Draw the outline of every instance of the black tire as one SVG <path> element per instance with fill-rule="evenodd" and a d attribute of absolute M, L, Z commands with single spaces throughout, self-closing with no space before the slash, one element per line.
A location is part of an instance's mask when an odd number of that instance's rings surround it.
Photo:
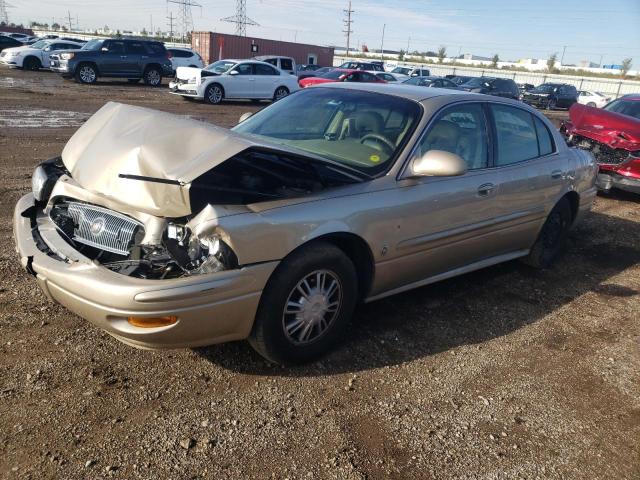
<path fill-rule="evenodd" d="M 570 203 L 566 198 L 562 198 L 555 206 L 549 214 L 540 232 L 536 241 L 533 245 L 528 256 L 521 260 L 526 264 L 535 268 L 548 268 L 557 257 L 564 243 L 572 222 L 572 213 Z"/>
<path fill-rule="evenodd" d="M 594 108 L 596 107 L 596 103 L 594 102 L 588 102 L 586 105 L 590 107 L 594 107 Z"/>
<path fill-rule="evenodd" d="M 281 86 L 276 89 L 274 93 L 273 100 L 274 102 L 277 101 L 286 96 L 290 94 L 289 89 L 283 86 Z"/>
<path fill-rule="evenodd" d="M 39 70 L 42 66 L 40 61 L 37 57 L 30 56 L 25 59 L 23 63 L 23 69 L 28 70 L 35 71 Z"/>
<path fill-rule="evenodd" d="M 330 243 L 319 242 L 295 251 L 283 260 L 271 277 L 262 295 L 249 341 L 253 348 L 264 357 L 273 362 L 285 365 L 306 363 L 316 359 L 330 351 L 343 338 L 343 334 L 351 318 L 358 299 L 357 275 L 353 264 L 343 251 Z M 303 298 L 298 286 L 307 280 L 305 289 L 309 295 Z M 321 291 L 331 291 L 335 282 L 339 291 L 322 296 Z M 325 306 L 336 305 L 334 311 L 324 309 Z M 287 313 L 285 309 L 297 308 L 301 309 Z M 320 287 L 316 278 L 323 274 Z M 308 340 L 304 340 L 305 334 L 310 331 Z M 300 297 L 299 302 L 291 300 Z"/>
<path fill-rule="evenodd" d="M 552 110 L 556 108 L 557 103 L 555 99 L 549 99 L 546 104 L 546 110 Z"/>
<path fill-rule="evenodd" d="M 211 104 L 220 104 L 224 98 L 224 88 L 219 84 L 215 83 L 210 85 L 205 89 L 204 98 L 204 102 Z"/>
<path fill-rule="evenodd" d="M 76 68 L 75 74 L 75 78 L 77 82 L 85 84 L 92 84 L 96 82 L 98 77 L 96 68 L 93 64 L 83 63 Z"/>
<path fill-rule="evenodd" d="M 161 70 L 157 67 L 151 66 L 146 69 L 143 75 L 143 79 L 145 84 L 150 86 L 157 87 L 161 85 L 162 81 L 162 74 Z"/>
<path fill-rule="evenodd" d="M 127 79 L 128 83 L 135 84 L 135 83 L 139 83 L 141 79 L 140 79 L 130 78 L 132 79 Z"/>

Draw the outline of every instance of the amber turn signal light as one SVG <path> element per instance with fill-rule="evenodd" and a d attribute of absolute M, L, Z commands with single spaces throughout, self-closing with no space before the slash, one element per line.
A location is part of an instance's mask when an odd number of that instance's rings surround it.
<path fill-rule="evenodd" d="M 166 326 L 171 325 L 177 322 L 177 316 L 146 317 L 131 317 L 130 315 L 127 319 L 129 323 L 137 327 L 146 328 L 152 328 Z"/>

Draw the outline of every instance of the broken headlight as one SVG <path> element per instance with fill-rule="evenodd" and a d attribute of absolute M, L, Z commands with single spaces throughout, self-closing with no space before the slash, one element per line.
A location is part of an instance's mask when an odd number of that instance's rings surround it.
<path fill-rule="evenodd" d="M 190 274 L 206 274 L 231 269 L 237 267 L 237 257 L 228 245 L 215 233 L 209 233 L 198 236 L 192 233 L 184 226 L 173 224 L 169 224 L 167 228 L 167 238 L 165 242 L 168 251 L 184 271 Z"/>
<path fill-rule="evenodd" d="M 64 174 L 68 174 L 68 173 L 60 157 L 55 157 L 42 162 L 34 171 L 32 178 L 32 192 L 36 201 L 42 204 L 47 202 L 49 198 L 54 186 L 59 178 Z"/>

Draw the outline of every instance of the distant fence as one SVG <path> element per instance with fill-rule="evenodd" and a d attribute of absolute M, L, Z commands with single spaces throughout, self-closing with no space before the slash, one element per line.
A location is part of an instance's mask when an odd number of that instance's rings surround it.
<path fill-rule="evenodd" d="M 110 35 L 101 35 L 81 33 L 65 31 L 56 31 L 35 29 L 33 33 L 37 36 L 55 35 L 62 37 L 76 38 L 80 40 L 86 40 L 86 41 L 94 39 L 117 38 L 116 34 Z M 191 44 L 186 43 L 162 41 L 168 47 L 176 47 L 191 48 Z M 122 34 L 120 38 L 134 38 L 154 40 L 154 38 L 141 36 L 126 35 Z"/>
<path fill-rule="evenodd" d="M 552 74 L 540 72 L 530 72 L 514 71 L 486 68 L 453 66 L 445 64 L 433 64 L 427 63 L 423 64 L 407 62 L 394 62 L 398 65 L 419 66 L 429 69 L 432 74 L 437 76 L 452 75 L 475 76 L 487 76 L 512 79 L 517 83 L 528 83 L 538 85 L 547 82 L 552 82 L 572 84 L 579 90 L 587 90 L 600 92 L 614 98 L 631 93 L 640 93 L 640 82 L 636 81 L 591 77 L 587 77 Z M 348 59 L 344 57 L 335 57 L 334 65 L 339 65 Z"/>

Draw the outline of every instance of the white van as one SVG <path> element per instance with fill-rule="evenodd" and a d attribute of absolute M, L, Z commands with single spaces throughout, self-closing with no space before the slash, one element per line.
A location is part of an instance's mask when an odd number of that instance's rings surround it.
<path fill-rule="evenodd" d="M 287 72 L 293 75 L 297 74 L 296 73 L 296 62 L 292 57 L 263 55 L 254 57 L 254 59 L 268 63 L 274 66 L 282 71 Z"/>

